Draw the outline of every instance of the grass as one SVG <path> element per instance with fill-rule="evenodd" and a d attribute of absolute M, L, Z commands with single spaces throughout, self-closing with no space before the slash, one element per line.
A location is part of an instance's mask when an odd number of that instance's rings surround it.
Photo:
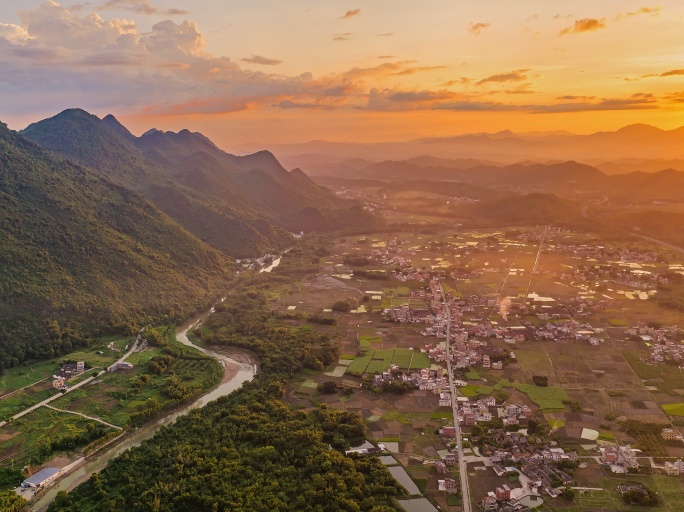
<path fill-rule="evenodd" d="M 547 370 L 552 368 L 551 362 L 546 352 L 544 351 L 537 351 L 515 350 L 516 358 L 522 369 L 526 371 Z"/>
<path fill-rule="evenodd" d="M 355 358 L 349 366 L 346 373 L 359 376 L 365 373 L 372 374 L 386 372 L 391 364 L 396 364 L 402 370 L 429 368 L 430 362 L 427 354 L 400 347 L 399 349 L 380 349 L 367 351 L 366 355 Z"/>
<path fill-rule="evenodd" d="M 50 387 L 49 389 L 37 390 L 33 388 L 28 388 L 17 392 L 1 400 L 0 401 L 0 419 L 6 419 L 54 395 L 59 393 L 59 391 Z"/>
<path fill-rule="evenodd" d="M 485 395 L 489 395 L 494 392 L 494 387 L 488 386 L 481 386 L 477 388 L 478 394 Z"/>
<path fill-rule="evenodd" d="M 440 419 L 453 419 L 453 412 L 433 412 L 431 415 L 431 419 L 439 420 Z"/>
<path fill-rule="evenodd" d="M 408 349 L 404 348 L 400 348 L 395 350 L 392 359 L 392 364 L 396 365 L 401 369 L 406 370 L 410 368 L 412 359 L 415 351 Z"/>
<path fill-rule="evenodd" d="M 424 353 L 418 351 L 414 351 L 413 356 L 411 363 L 411 369 L 417 369 L 430 368 L 431 364 L 428 355 Z"/>
<path fill-rule="evenodd" d="M 672 404 L 662 404 L 662 408 L 665 413 L 672 416 L 684 416 L 684 403 L 674 403 Z"/>
<path fill-rule="evenodd" d="M 549 426 L 552 430 L 561 428 L 565 426 L 565 422 L 561 420 L 553 419 L 549 419 L 548 422 Z"/>
<path fill-rule="evenodd" d="M 478 389 L 478 387 L 468 384 L 468 385 L 458 388 L 461 393 L 466 397 L 474 397 L 478 395 L 479 394 Z"/>
<path fill-rule="evenodd" d="M 0 456 L 4 461 L 12 458 L 16 464 L 21 461 L 25 461 L 39 453 L 41 447 L 49 442 L 86 431 L 91 421 L 74 415 L 42 407 L 16 420 L 11 424 L 2 428 L 2 433 L 14 436 L 0 443 Z"/>

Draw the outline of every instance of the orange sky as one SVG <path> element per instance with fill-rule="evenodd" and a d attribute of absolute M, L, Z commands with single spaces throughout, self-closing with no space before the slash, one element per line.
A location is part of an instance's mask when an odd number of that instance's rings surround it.
<path fill-rule="evenodd" d="M 167 0 L 105 0 L 84 4 L 46 0 L 22 0 L 20 13 L 14 1 L 0 4 L 0 119 L 16 129 L 70 107 L 80 107 L 101 116 L 111 112 L 138 134 L 149 128 L 202 131 L 224 148 L 248 142 L 296 142 L 314 139 L 377 141 L 510 129 L 514 131 L 565 130 L 582 133 L 613 129 L 640 122 L 671 130 L 684 124 L 684 2 L 674 0 L 652 4 L 626 0 L 551 2 L 544 0 L 462 0 L 368 0 L 347 4 L 335 2 L 255 0 L 251 2 L 193 1 L 189 11 L 186 2 Z"/>

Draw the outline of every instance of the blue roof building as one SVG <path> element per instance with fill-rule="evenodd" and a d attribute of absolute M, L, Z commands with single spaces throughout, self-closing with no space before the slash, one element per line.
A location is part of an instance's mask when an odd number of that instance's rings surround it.
<path fill-rule="evenodd" d="M 49 467 L 41 470 L 26 479 L 22 482 L 21 486 L 26 488 L 29 487 L 33 487 L 35 488 L 40 487 L 53 480 L 57 477 L 61 470 L 59 468 Z"/>

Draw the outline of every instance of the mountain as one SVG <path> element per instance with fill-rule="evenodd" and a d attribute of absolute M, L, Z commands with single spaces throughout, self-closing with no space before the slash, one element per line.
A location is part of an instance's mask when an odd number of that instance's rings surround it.
<path fill-rule="evenodd" d="M 69 109 L 51 118 L 32 124 L 20 133 L 50 150 L 91 168 L 114 181 L 142 193 L 164 212 L 199 238 L 227 254 L 236 257 L 256 256 L 268 251 L 284 247 L 291 243 L 291 232 L 341 228 L 358 221 L 358 209 L 354 203 L 337 198 L 331 191 L 314 183 L 300 169 L 289 173 L 269 151 L 259 151 L 251 155 L 237 156 L 224 152 L 202 134 L 183 129 L 177 133 L 152 129 L 139 137 L 133 135 L 111 115 L 101 119 L 82 110 Z M 306 216 L 307 211 L 330 220 L 322 223 L 314 217 Z M 363 213 L 364 222 L 376 222 L 368 213 Z"/>
<path fill-rule="evenodd" d="M 233 265 L 226 256 L 202 242 L 159 210 L 143 196 L 81 166 L 54 155 L 0 124 L 0 300 L 0 347 L 0 370 L 22 361 L 68 351 L 85 340 L 88 334 L 103 327 L 142 322 L 146 318 L 168 316 L 174 319 L 184 318 L 224 290 L 232 275 Z"/>
<path fill-rule="evenodd" d="M 421 166 L 410 161 L 386 161 L 374 164 L 353 173 L 352 176 L 367 179 L 415 179 L 420 176 L 423 180 L 439 180 L 458 181 L 488 187 L 528 190 L 547 190 L 554 191 L 560 188 L 592 189 L 603 184 L 607 178 L 602 172 L 590 166 L 572 161 L 550 164 L 516 164 L 505 167 L 481 165 L 466 168 Z"/>
<path fill-rule="evenodd" d="M 554 223 L 575 222 L 581 215 L 579 206 L 575 203 L 562 199 L 555 195 L 551 194 L 535 193 L 521 196 L 511 196 L 489 201 L 484 201 L 466 208 L 463 210 L 475 216 L 483 218 L 494 219 L 510 222 Z"/>
<path fill-rule="evenodd" d="M 406 160 L 428 155 L 435 158 L 456 160 L 469 159 L 484 160 L 503 166 L 526 160 L 538 162 L 575 160 L 581 162 L 599 159 L 611 162 L 618 154 L 620 159 L 628 158 L 639 159 L 684 159 L 684 127 L 673 130 L 663 130 L 647 125 L 632 125 L 613 132 L 599 132 L 587 135 L 580 135 L 563 132 L 553 132 L 515 133 L 508 131 L 491 134 L 467 134 L 450 137 L 436 137 L 403 141 L 375 143 L 312 141 L 299 144 L 274 144 L 268 148 L 290 165 L 309 170 L 307 163 L 312 162 L 312 155 L 317 155 L 315 173 L 327 173 L 322 162 L 330 162 L 332 167 L 335 162 L 342 162 L 348 159 L 361 159 L 372 162 L 388 160 Z M 445 164 L 431 164 L 442 168 Z M 245 149 L 255 147 L 248 144 Z"/>

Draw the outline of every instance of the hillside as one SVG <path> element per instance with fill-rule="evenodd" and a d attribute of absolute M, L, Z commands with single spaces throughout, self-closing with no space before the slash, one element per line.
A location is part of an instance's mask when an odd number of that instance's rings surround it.
<path fill-rule="evenodd" d="M 575 204 L 551 194 L 533 193 L 528 195 L 518 196 L 511 196 L 489 201 L 483 201 L 475 205 L 465 208 L 464 211 L 475 217 L 493 219 L 515 223 L 519 222 L 550 223 L 574 222 L 581 217 L 580 208 Z"/>
<path fill-rule="evenodd" d="M 111 115 L 102 119 L 78 109 L 71 109 L 27 127 L 21 134 L 54 152 L 88 166 L 118 183 L 136 190 L 152 201 L 164 212 L 199 238 L 227 254 L 237 257 L 256 256 L 292 243 L 290 232 L 337 229 L 350 225 L 359 220 L 352 203 L 339 199 L 329 190 L 314 183 L 300 170 L 286 171 L 271 153 L 263 151 L 244 156 L 231 155 L 221 150 L 202 134 L 183 130 L 177 133 L 151 129 L 139 138 L 132 134 Z M 318 211 L 328 222 L 306 215 L 311 209 Z M 374 222 L 366 213 L 363 221 Z"/>
<path fill-rule="evenodd" d="M 3 320 L 0 332 L 0 370 L 23 360 L 63 352 L 84 341 L 88 333 L 107 325 L 113 328 L 124 323 L 139 322 L 148 317 L 184 317 L 223 291 L 232 273 L 232 264 L 224 255 L 200 241 L 137 193 L 115 184 L 85 168 L 56 157 L 0 124 L 0 299 L 0 316 Z"/>

